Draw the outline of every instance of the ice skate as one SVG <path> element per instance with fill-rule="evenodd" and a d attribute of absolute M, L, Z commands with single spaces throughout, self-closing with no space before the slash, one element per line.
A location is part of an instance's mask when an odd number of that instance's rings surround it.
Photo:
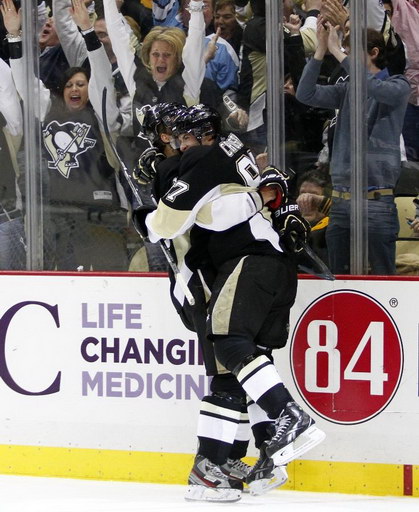
<path fill-rule="evenodd" d="M 273 459 L 275 466 L 281 466 L 297 458 L 321 442 L 325 437 L 325 433 L 316 427 L 314 420 L 306 413 L 294 402 L 289 402 L 284 410 L 275 422 L 275 432 L 272 438 L 267 442 L 266 449 L 266 454 Z"/>
<path fill-rule="evenodd" d="M 240 500 L 241 496 L 241 489 L 232 488 L 228 476 L 224 474 L 220 467 L 211 462 L 210 460 L 200 455 L 196 455 L 193 467 L 189 476 L 188 483 L 188 487 L 185 495 L 185 499 L 191 501 L 229 502 L 234 502 Z"/>
<path fill-rule="evenodd" d="M 266 455 L 265 448 L 266 444 L 264 442 L 260 449 L 260 454 L 259 458 L 251 469 L 246 479 L 246 482 L 250 490 L 250 494 L 255 495 L 261 495 L 271 490 L 284 484 L 288 480 L 288 475 L 285 466 L 275 466 L 273 460 Z"/>
<path fill-rule="evenodd" d="M 239 459 L 232 459 L 228 458 L 225 464 L 220 465 L 220 468 L 224 474 L 228 477 L 230 485 L 234 488 L 243 490 L 243 483 L 246 482 L 246 478 L 248 474 L 251 469 L 251 467 Z"/>

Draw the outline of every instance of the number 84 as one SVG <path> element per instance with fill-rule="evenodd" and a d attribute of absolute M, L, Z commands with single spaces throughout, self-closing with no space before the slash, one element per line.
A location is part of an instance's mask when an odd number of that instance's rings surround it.
<path fill-rule="evenodd" d="M 305 354 L 305 383 L 307 391 L 321 393 L 339 393 L 341 385 L 341 352 L 337 349 L 338 339 L 338 330 L 335 322 L 324 320 L 314 320 L 307 326 L 307 342 L 309 346 Z M 370 395 L 383 395 L 383 388 L 384 382 L 388 381 L 388 374 L 383 371 L 384 363 L 384 322 L 371 322 L 363 335 L 343 373 L 344 380 L 353 380 L 370 381 Z M 318 364 L 318 354 L 325 354 L 327 358 L 327 386 L 321 386 L 317 385 Z M 370 372 L 355 371 L 354 369 L 368 343 L 370 343 Z M 324 344 L 319 344 L 322 338 Z M 320 335 L 322 330 L 325 336 Z"/>

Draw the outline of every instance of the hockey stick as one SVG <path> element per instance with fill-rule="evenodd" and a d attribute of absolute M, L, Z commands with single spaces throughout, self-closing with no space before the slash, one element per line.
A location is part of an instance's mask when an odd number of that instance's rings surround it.
<path fill-rule="evenodd" d="M 119 163 L 121 169 L 135 198 L 140 206 L 144 204 L 134 184 L 127 168 L 124 162 L 120 156 L 109 131 L 109 127 L 107 121 L 106 103 L 107 97 L 107 88 L 104 86 L 102 96 L 102 122 L 106 138 L 113 153 Z M 163 240 L 159 240 L 159 244 L 169 265 L 174 274 L 175 278 L 182 290 L 188 302 L 192 307 L 195 303 L 195 300 L 174 259 L 169 249 Z"/>
<path fill-rule="evenodd" d="M 299 242 L 302 248 L 301 253 L 297 253 L 300 255 L 300 259 L 304 260 L 299 262 L 297 258 L 298 268 L 302 271 L 312 275 L 316 276 L 322 279 L 333 281 L 335 277 L 327 266 L 313 250 L 307 242 Z M 291 168 L 289 166 L 285 172 L 289 175 L 289 179 L 292 180 L 296 178 L 296 172 Z"/>
<path fill-rule="evenodd" d="M 302 249 L 302 254 L 306 259 L 302 262 L 298 262 L 298 268 L 309 274 L 319 277 L 323 279 L 332 281 L 335 280 L 335 277 L 327 266 L 306 242 L 300 242 Z"/>

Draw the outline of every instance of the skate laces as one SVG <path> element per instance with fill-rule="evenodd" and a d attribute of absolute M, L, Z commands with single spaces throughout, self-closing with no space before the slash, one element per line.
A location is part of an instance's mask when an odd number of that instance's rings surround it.
<path fill-rule="evenodd" d="M 273 436 L 271 440 L 275 440 L 276 441 L 280 439 L 289 426 L 291 422 L 291 416 L 287 414 L 283 414 L 285 415 L 279 417 L 275 422 L 276 432 L 274 436 Z"/>
<path fill-rule="evenodd" d="M 231 459 L 227 459 L 228 464 L 231 468 L 246 474 L 250 471 L 251 467 L 240 459 L 235 459 L 237 460 Z"/>
<path fill-rule="evenodd" d="M 224 474 L 220 468 L 220 467 L 208 460 L 207 461 L 206 463 L 208 471 L 218 478 L 220 478 L 224 480 L 226 479 L 226 475 Z"/>

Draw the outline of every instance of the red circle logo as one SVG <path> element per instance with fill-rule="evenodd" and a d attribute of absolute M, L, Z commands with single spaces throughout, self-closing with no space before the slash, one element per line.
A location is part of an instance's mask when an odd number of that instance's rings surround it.
<path fill-rule="evenodd" d="M 291 365 L 294 381 L 300 393 L 309 406 L 320 416 L 333 422 L 347 424 L 361 423 L 370 419 L 379 413 L 389 404 L 397 389 L 401 378 L 403 366 L 403 349 L 400 336 L 393 320 L 385 308 L 374 299 L 360 292 L 349 290 L 342 290 L 329 293 L 317 299 L 302 314 L 293 333 L 290 353 Z"/>

